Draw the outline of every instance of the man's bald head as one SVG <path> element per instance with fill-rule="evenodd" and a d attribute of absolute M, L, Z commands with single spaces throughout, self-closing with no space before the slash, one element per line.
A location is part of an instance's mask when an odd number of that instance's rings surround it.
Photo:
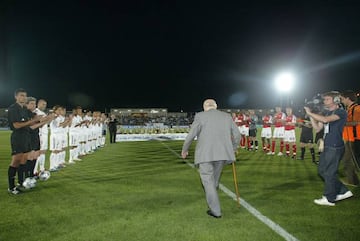
<path fill-rule="evenodd" d="M 217 105 L 214 99 L 208 99 L 204 101 L 203 106 L 204 111 L 207 111 L 213 109 L 217 109 Z"/>

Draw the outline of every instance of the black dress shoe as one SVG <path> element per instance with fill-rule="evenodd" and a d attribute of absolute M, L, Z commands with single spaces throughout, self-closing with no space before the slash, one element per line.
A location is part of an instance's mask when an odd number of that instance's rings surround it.
<path fill-rule="evenodd" d="M 214 217 L 215 218 L 221 218 L 221 216 L 216 216 L 218 215 L 213 214 L 211 210 L 207 210 L 207 214 L 210 216 Z"/>

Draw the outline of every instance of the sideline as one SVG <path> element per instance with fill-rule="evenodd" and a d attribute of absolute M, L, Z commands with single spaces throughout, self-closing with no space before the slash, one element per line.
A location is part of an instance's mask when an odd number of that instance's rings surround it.
<path fill-rule="evenodd" d="M 286 240 L 289 241 L 299 241 L 299 240 L 289 233 L 279 225 L 274 222 L 270 219 L 262 214 L 256 209 L 243 199 L 240 196 L 240 203 L 242 207 L 243 207 L 248 211 L 254 216 L 270 228 L 277 233 Z M 235 193 L 234 193 L 222 184 L 220 182 L 219 187 L 219 189 L 224 192 L 227 196 L 231 197 L 233 200 L 237 202 L 237 198 Z M 182 158 L 181 155 L 172 149 L 167 145 L 163 142 L 159 142 L 164 146 L 177 157 Z M 184 160 L 190 167 L 195 168 L 194 164 Z"/>

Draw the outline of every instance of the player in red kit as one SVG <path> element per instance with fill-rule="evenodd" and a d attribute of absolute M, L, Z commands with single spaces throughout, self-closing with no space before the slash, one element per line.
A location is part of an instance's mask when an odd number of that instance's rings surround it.
<path fill-rule="evenodd" d="M 245 114 L 240 112 L 237 116 L 237 118 L 236 123 L 238 127 L 241 134 L 240 145 L 241 148 L 244 149 L 246 148 L 246 139 L 248 135 L 249 129 L 247 124 L 247 129 L 246 126 L 247 118 Z"/>
<path fill-rule="evenodd" d="M 262 122 L 263 124 L 261 132 L 262 145 L 264 153 L 265 152 L 270 152 L 272 132 L 271 124 L 272 126 L 273 117 L 267 112 L 262 118 Z"/>
<path fill-rule="evenodd" d="M 292 109 L 291 107 L 287 107 L 286 110 L 286 116 L 284 129 L 285 129 L 284 135 L 284 139 L 286 150 L 286 155 L 289 156 L 290 156 L 290 144 L 292 147 L 292 158 L 295 159 L 296 157 L 296 139 L 295 132 L 296 120 L 296 116 L 292 113 Z"/>
<path fill-rule="evenodd" d="M 283 111 L 282 113 L 281 107 L 275 107 L 275 110 L 276 112 L 273 117 L 274 129 L 272 142 L 271 151 L 267 153 L 269 154 L 267 155 L 274 155 L 275 153 L 276 140 L 280 140 L 280 150 L 278 154 L 278 156 L 282 156 L 283 155 L 284 143 L 283 139 L 284 137 L 284 125 L 286 117 L 286 115 Z"/>

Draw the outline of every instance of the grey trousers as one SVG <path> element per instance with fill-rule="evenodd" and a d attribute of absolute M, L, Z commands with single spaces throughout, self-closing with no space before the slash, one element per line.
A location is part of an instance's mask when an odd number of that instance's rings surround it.
<path fill-rule="evenodd" d="M 221 174 L 225 161 L 215 161 L 213 162 L 200 163 L 199 166 L 199 170 L 200 176 L 205 193 L 208 206 L 213 213 L 214 214 L 218 216 L 221 216 L 221 210 L 220 203 L 217 191 L 219 184 Z"/>

